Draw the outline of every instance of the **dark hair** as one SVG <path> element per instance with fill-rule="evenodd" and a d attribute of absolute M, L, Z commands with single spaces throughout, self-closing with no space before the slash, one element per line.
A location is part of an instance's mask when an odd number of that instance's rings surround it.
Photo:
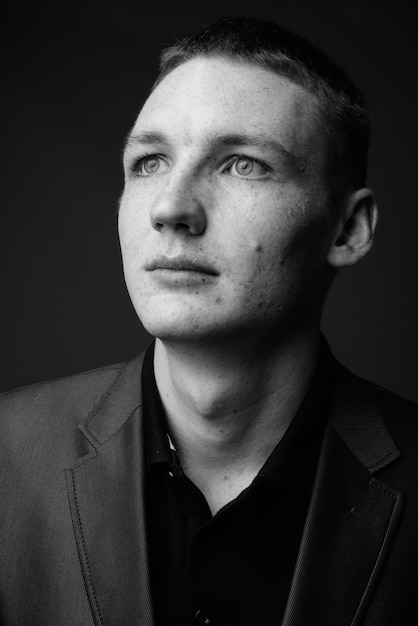
<path fill-rule="evenodd" d="M 363 95 L 348 77 L 345 71 L 314 45 L 297 35 L 271 22 L 252 18 L 226 17 L 217 20 L 201 28 L 162 51 L 160 59 L 160 72 L 153 86 L 153 90 L 165 76 L 180 65 L 199 55 L 219 55 L 243 62 L 259 65 L 287 77 L 304 87 L 316 96 L 319 104 L 319 122 L 325 135 L 328 147 L 327 170 L 326 174 L 331 201 L 339 201 L 348 191 L 365 186 L 370 132 L 370 121 L 367 103 Z"/>

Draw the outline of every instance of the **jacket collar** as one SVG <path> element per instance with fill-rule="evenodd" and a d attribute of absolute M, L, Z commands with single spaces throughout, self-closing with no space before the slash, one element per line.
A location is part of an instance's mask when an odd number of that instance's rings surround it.
<path fill-rule="evenodd" d="M 332 408 L 330 412 L 331 424 L 338 434 L 361 464 L 371 472 L 374 473 L 391 463 L 399 457 L 400 453 L 383 421 L 379 408 L 369 390 L 362 381 L 352 374 L 344 367 L 335 360 L 335 379 Z"/>
<path fill-rule="evenodd" d="M 78 426 L 94 448 L 103 444 L 111 438 L 122 428 L 133 411 L 140 409 L 142 402 L 141 377 L 143 360 L 145 355 L 141 354 L 133 360 L 122 365 L 117 375 L 83 422 Z"/>
<path fill-rule="evenodd" d="M 357 624 L 369 598 L 384 560 L 401 509 L 401 494 L 378 480 L 373 474 L 400 456 L 368 388 L 336 363 L 335 391 L 306 523 L 283 625 L 296 626 L 308 623 L 320 623 L 324 626 L 340 623 L 342 606 L 348 623 Z M 146 548 L 146 533 L 143 500 L 144 461 L 142 443 L 141 394 L 140 384 L 143 355 L 124 366 L 80 428 L 93 450 L 66 470 L 67 487 L 79 557 L 95 623 L 140 623 L 144 626 L 152 626 L 153 621 Z"/>

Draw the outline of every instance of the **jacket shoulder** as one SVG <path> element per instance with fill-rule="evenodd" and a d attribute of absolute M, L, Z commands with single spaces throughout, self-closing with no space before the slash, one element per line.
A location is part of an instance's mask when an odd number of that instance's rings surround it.
<path fill-rule="evenodd" d="M 54 439 L 57 445 L 65 433 L 77 430 L 79 422 L 90 412 L 117 375 L 121 368 L 122 364 L 115 364 L 93 370 L 27 386 L 0 394 L 0 445 L 4 448 L 8 449 L 23 445 L 28 445 L 41 439 Z"/>
<path fill-rule="evenodd" d="M 418 461 L 418 405 L 412 401 L 393 392 L 383 388 L 373 383 L 368 383 L 369 390 L 372 395 L 381 414 L 384 422 L 396 443 L 403 453 Z"/>
<path fill-rule="evenodd" d="M 334 360 L 334 375 L 344 393 L 347 398 L 354 396 L 360 398 L 359 408 L 365 398 L 365 405 L 369 405 L 371 400 L 373 405 L 375 405 L 387 426 L 398 425 L 401 430 L 405 430 L 412 433 L 416 433 L 418 438 L 418 404 L 411 400 L 397 393 L 374 382 L 360 377 L 348 369 L 338 361 Z"/>
<path fill-rule="evenodd" d="M 348 408 L 343 426 L 343 437 L 350 447 L 366 466 L 393 487 L 408 494 L 418 504 L 416 499 L 418 491 L 418 404 L 392 391 L 367 380 L 360 378 L 339 364 L 338 371 L 339 379 L 343 381 L 343 398 Z"/>

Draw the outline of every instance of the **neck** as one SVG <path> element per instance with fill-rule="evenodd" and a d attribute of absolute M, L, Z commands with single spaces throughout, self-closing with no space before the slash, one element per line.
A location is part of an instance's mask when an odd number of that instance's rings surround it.
<path fill-rule="evenodd" d="M 183 469 L 212 502 L 212 511 L 230 499 L 250 482 L 284 434 L 307 390 L 317 361 L 319 334 L 268 348 L 252 347 L 242 348 L 222 346 L 199 346 L 156 341 L 155 354 L 156 381 L 167 417 L 169 430 L 181 459 Z M 219 495 L 218 483 L 229 486 L 229 490 L 220 498 L 213 495 L 214 490 Z"/>

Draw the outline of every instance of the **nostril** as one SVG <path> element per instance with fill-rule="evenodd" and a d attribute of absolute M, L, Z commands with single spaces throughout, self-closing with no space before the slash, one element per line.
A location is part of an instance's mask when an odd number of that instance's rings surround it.
<path fill-rule="evenodd" d="M 150 213 L 150 218 L 152 226 L 156 231 L 161 232 L 167 228 L 179 233 L 184 232 L 193 235 L 198 235 L 202 234 L 206 227 L 206 215 L 205 210 L 201 203 L 195 198 L 191 199 L 187 197 L 166 193 L 163 198 L 158 198 L 152 207 Z"/>
<path fill-rule="evenodd" d="M 179 231 L 183 230 L 187 230 L 193 233 L 194 235 L 191 225 L 186 223 L 179 222 L 174 225 L 174 230 Z"/>

